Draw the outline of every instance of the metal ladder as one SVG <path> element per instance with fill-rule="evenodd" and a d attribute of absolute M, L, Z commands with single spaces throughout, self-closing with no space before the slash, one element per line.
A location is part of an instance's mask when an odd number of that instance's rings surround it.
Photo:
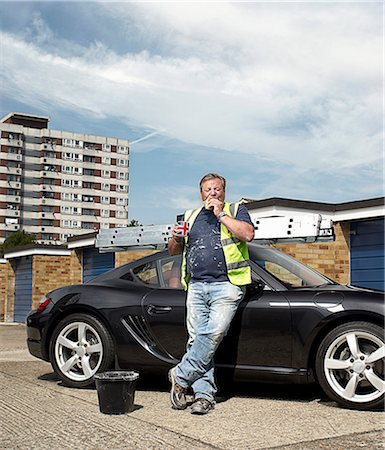
<path fill-rule="evenodd" d="M 262 244 L 285 243 L 309 243 L 323 241 L 330 241 L 334 240 L 333 224 L 332 219 L 324 218 L 319 214 L 307 214 L 303 215 L 292 215 L 269 217 L 251 217 L 255 228 L 254 241 Z M 97 236 L 95 245 L 99 252 L 112 252 L 145 249 L 152 249 L 161 250 L 166 248 L 168 241 L 171 237 L 174 224 L 167 224 L 163 225 L 151 225 L 100 230 Z"/>

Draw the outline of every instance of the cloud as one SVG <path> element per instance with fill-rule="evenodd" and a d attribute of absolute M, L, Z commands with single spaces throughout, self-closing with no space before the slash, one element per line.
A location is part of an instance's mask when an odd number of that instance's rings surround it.
<path fill-rule="evenodd" d="M 125 37 L 120 48 L 111 49 L 97 33 L 84 46 L 52 31 L 47 19 L 34 13 L 31 42 L 15 32 L 2 32 L 3 74 L 2 92 L 51 111 L 57 107 L 81 110 L 84 114 L 102 118 L 115 117 L 145 126 L 150 131 L 164 130 L 167 135 L 192 144 L 217 148 L 297 167 L 303 171 L 323 169 L 333 171 L 355 170 L 363 165 L 379 165 L 382 159 L 381 64 L 382 38 L 380 4 L 296 3 L 107 3 L 81 6 L 82 15 L 89 8 L 95 29 L 103 27 L 103 21 L 113 21 Z M 76 50 L 70 55 L 71 43 Z"/>

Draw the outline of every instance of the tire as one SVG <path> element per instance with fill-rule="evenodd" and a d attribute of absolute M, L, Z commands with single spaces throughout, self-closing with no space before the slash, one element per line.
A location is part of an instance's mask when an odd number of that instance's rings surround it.
<path fill-rule="evenodd" d="M 80 388 L 93 384 L 93 377 L 96 373 L 108 370 L 112 365 L 114 358 L 114 344 L 111 335 L 103 323 L 96 318 L 87 314 L 79 314 L 69 315 L 58 324 L 53 333 L 50 345 L 50 360 L 53 368 L 64 384 L 71 387 Z"/>
<path fill-rule="evenodd" d="M 380 327 L 368 322 L 358 321 L 341 325 L 326 335 L 318 349 L 315 364 L 317 377 L 320 385 L 328 397 L 344 407 L 362 410 L 383 409 L 385 388 L 384 375 L 384 361 L 385 357 L 384 330 Z"/>

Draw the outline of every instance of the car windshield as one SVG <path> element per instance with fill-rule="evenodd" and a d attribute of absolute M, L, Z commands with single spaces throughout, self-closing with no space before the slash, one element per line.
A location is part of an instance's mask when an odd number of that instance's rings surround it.
<path fill-rule="evenodd" d="M 310 287 L 314 287 L 329 284 L 335 284 L 331 280 L 284 253 L 276 249 L 270 247 L 250 246 L 250 259 L 287 287 L 291 288 Z"/>

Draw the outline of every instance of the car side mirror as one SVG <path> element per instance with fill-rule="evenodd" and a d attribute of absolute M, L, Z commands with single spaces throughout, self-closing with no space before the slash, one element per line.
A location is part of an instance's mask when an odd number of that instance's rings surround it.
<path fill-rule="evenodd" d="M 264 289 L 265 285 L 265 284 L 262 280 L 253 280 L 251 284 L 248 287 L 248 291 L 250 295 L 255 295 L 260 293 Z"/>

